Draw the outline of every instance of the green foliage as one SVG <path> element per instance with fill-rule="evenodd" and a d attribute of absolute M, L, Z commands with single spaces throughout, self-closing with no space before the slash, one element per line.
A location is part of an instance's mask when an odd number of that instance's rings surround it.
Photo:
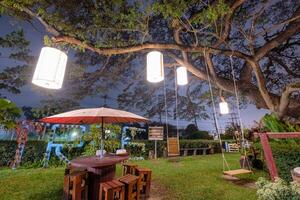
<path fill-rule="evenodd" d="M 87 144 L 85 147 L 83 155 L 96 155 L 96 151 L 100 149 L 101 133 L 101 126 L 97 125 L 91 125 L 90 128 L 90 133 L 83 135 L 83 139 Z M 121 128 L 119 125 L 108 124 L 104 124 L 105 138 L 104 143 L 105 147 L 104 147 L 107 152 L 114 152 L 120 147 L 120 143 L 118 139 L 118 135 L 120 134 Z"/>
<path fill-rule="evenodd" d="M 296 143 L 292 144 L 288 143 L 286 144 L 282 143 L 276 144 L 278 143 L 275 143 L 271 144 L 273 154 L 277 167 L 279 170 L 279 176 L 285 180 L 287 181 L 291 181 L 292 180 L 290 171 L 295 167 L 299 167 L 300 163 L 300 143 Z"/>
<path fill-rule="evenodd" d="M 211 139 L 213 138 L 210 134 L 209 136 L 209 132 L 200 130 L 199 131 L 195 124 L 190 124 L 186 127 L 185 132 L 185 133 L 183 137 L 186 139 Z"/>
<path fill-rule="evenodd" d="M 220 153 L 221 151 L 219 141 L 209 140 L 180 140 L 180 148 L 206 148 L 211 147 L 215 153 Z M 134 153 L 140 155 L 144 155 L 145 159 L 149 155 L 149 151 L 155 149 L 155 145 L 154 141 L 144 140 L 137 140 L 133 142 L 142 143 L 146 144 L 145 145 L 145 150 L 144 154 L 143 152 Z M 158 157 L 162 157 L 164 155 L 163 152 L 166 151 L 167 151 L 167 142 L 165 141 L 157 141 L 157 151 Z"/>
<path fill-rule="evenodd" d="M 212 25 L 216 22 L 218 18 L 223 17 L 230 11 L 230 7 L 222 0 L 218 0 L 218 2 L 212 5 L 208 5 L 208 7 L 202 11 L 199 15 L 196 16 L 192 22 L 193 23 L 197 23 L 208 24 Z"/>
<path fill-rule="evenodd" d="M 294 183 L 289 184 L 281 179 L 277 179 L 274 183 L 266 180 L 267 179 L 261 178 L 256 182 L 256 184 L 259 188 L 257 191 L 257 195 L 259 200 L 300 200 L 300 184 Z"/>
<path fill-rule="evenodd" d="M 174 0 L 172 1 L 164 0 L 161 2 L 157 2 L 153 4 L 153 11 L 157 13 L 161 13 L 165 19 L 170 18 L 168 17 L 174 18 L 178 18 L 182 17 L 182 16 L 187 9 L 190 4 L 193 4 L 197 1 L 193 0 L 191 1 L 179 0 Z"/>
<path fill-rule="evenodd" d="M 9 65 L 13 66 L 4 66 L 0 72 L 0 90 L 4 90 L 15 94 L 20 93 L 20 88 L 26 83 L 30 70 L 29 62 L 34 58 L 28 54 L 30 53 L 29 46 L 29 41 L 25 39 L 24 31 L 20 29 L 0 37 L 0 48 L 4 50 L 0 52 L 1 57 L 10 59 L 11 61 Z M 9 63 L 5 63 L 6 65 Z M 1 93 L 0 96 L 1 98 Z"/>
<path fill-rule="evenodd" d="M 262 119 L 263 122 L 265 127 L 268 131 L 277 132 L 295 132 L 300 131 L 300 126 L 298 125 L 291 125 L 291 124 L 287 122 L 281 121 L 273 114 L 266 114 Z"/>
<path fill-rule="evenodd" d="M 294 168 L 299 166 L 300 162 L 300 156 L 299 158 L 300 152 L 300 141 L 295 139 L 283 139 L 281 140 L 271 140 L 270 143 L 272 150 L 273 155 L 279 174 L 280 177 L 286 181 L 291 181 L 292 179 L 290 171 Z M 260 150 L 261 154 L 263 156 L 263 152 L 262 147 L 260 143 L 255 143 L 254 147 Z"/>
<path fill-rule="evenodd" d="M 132 157 L 143 157 L 148 155 L 145 155 L 146 150 L 145 147 L 145 143 L 141 142 L 131 142 L 125 147 L 128 152 L 129 152 Z"/>
<path fill-rule="evenodd" d="M 40 119 L 48 116 L 53 115 L 71 110 L 78 108 L 79 108 L 79 103 L 76 102 L 70 99 L 65 98 L 62 98 L 58 99 L 54 99 L 42 100 L 41 103 L 42 104 L 41 106 L 37 108 L 27 107 L 26 106 L 22 107 L 22 109 L 26 118 L 26 119 L 33 120 Z"/>
<path fill-rule="evenodd" d="M 0 98 L 0 125 L 2 126 L 6 129 L 11 129 L 15 127 L 16 123 L 16 119 L 20 117 L 21 113 L 21 110 L 17 107 L 15 103 L 11 102 L 10 101 L 6 99 Z"/>
<path fill-rule="evenodd" d="M 186 135 L 186 139 L 213 139 L 213 138 L 210 134 L 209 136 L 209 132 L 205 131 L 199 131 L 201 130 L 190 133 Z"/>
<path fill-rule="evenodd" d="M 34 167 L 42 167 L 42 159 L 43 161 L 45 150 L 46 152 L 47 142 L 45 141 L 27 141 L 24 151 L 23 157 L 22 158 L 21 167 L 31 168 Z M 14 159 L 15 153 L 17 146 L 17 142 L 15 141 L 0 141 L 0 167 L 10 166 L 10 165 Z M 76 157 L 80 156 L 83 150 L 82 148 L 69 148 L 69 146 L 73 144 L 69 144 L 69 145 L 64 145 L 62 152 L 68 159 L 72 159 Z M 60 166 L 64 164 L 64 163 L 57 158 L 55 154 L 55 149 L 52 149 L 51 156 L 49 163 L 49 166 Z"/>

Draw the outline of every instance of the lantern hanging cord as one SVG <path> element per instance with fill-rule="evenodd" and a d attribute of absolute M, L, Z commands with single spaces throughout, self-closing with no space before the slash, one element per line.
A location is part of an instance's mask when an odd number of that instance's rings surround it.
<path fill-rule="evenodd" d="M 205 65 L 207 76 L 208 81 L 209 85 L 210 94 L 213 108 L 213 114 L 215 122 L 217 134 L 219 139 L 220 148 L 221 148 L 222 161 L 223 167 L 223 171 L 225 171 L 225 167 L 230 170 L 229 166 L 224 154 L 222 146 L 222 141 L 221 136 L 219 130 L 219 124 L 218 122 L 216 109 L 214 99 L 212 88 L 211 81 L 209 73 L 208 66 L 206 60 L 206 53 L 204 49 L 204 59 Z"/>

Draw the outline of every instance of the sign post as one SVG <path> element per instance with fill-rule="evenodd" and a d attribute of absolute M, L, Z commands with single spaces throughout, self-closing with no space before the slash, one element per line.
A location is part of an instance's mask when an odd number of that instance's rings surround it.
<path fill-rule="evenodd" d="M 150 140 L 154 140 L 155 142 L 155 159 L 157 159 L 157 141 L 159 140 L 163 140 L 163 127 L 149 127 L 149 132 L 148 139 Z"/>

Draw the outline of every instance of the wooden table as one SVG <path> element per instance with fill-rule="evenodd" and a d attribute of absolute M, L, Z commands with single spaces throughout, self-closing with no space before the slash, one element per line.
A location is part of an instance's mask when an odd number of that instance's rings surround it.
<path fill-rule="evenodd" d="M 94 200 L 98 200 L 99 191 L 99 187 L 101 182 L 111 181 L 115 177 L 116 165 L 116 164 L 128 159 L 130 157 L 127 155 L 121 156 L 109 155 L 105 155 L 102 159 L 98 156 L 85 156 L 81 157 L 71 160 L 71 167 L 74 168 L 80 168 L 85 169 L 88 171 L 89 175 L 88 192 L 89 190 L 89 199 Z"/>

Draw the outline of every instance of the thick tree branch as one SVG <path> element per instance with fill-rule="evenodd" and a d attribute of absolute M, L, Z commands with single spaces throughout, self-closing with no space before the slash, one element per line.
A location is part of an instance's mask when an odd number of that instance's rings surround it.
<path fill-rule="evenodd" d="M 286 113 L 288 106 L 290 102 L 290 95 L 295 92 L 299 92 L 300 90 L 300 82 L 296 83 L 295 83 L 287 85 L 281 96 L 280 101 L 279 107 L 277 112 L 279 117 L 283 117 Z"/>
<path fill-rule="evenodd" d="M 258 62 L 252 61 L 254 62 L 249 62 L 249 63 L 254 71 L 256 77 L 259 90 L 266 104 L 271 111 L 274 111 L 275 109 L 274 103 L 270 96 L 270 95 L 266 87 L 266 84 L 264 76 L 261 70 Z"/>
<path fill-rule="evenodd" d="M 50 25 L 45 21 L 37 14 L 33 12 L 29 9 L 24 7 L 25 8 L 22 8 L 23 11 L 30 16 L 30 17 L 35 18 L 44 26 L 47 31 L 48 32 L 54 35 L 55 36 L 61 35 L 60 34 L 54 27 Z"/>
<path fill-rule="evenodd" d="M 197 46 L 197 47 L 175 44 L 170 44 L 152 43 L 154 44 L 147 43 L 138 45 L 121 47 L 107 48 L 97 48 L 90 44 L 81 41 L 72 37 L 68 36 L 59 36 L 57 37 L 53 37 L 52 40 L 55 43 L 66 43 L 78 46 L 82 48 L 90 50 L 97 53 L 101 55 L 113 55 L 130 53 L 134 53 L 143 50 L 151 49 L 170 50 L 175 50 L 189 52 L 201 52 L 205 51 L 209 53 L 216 54 L 222 54 L 230 56 L 231 55 L 238 57 L 245 60 L 251 60 L 252 58 L 246 54 L 243 53 L 239 51 L 233 51 L 228 49 L 224 49 L 226 50 L 209 47 Z"/>
<path fill-rule="evenodd" d="M 300 32 L 300 19 L 298 19 L 296 20 L 291 22 L 284 31 L 280 32 L 276 37 L 269 41 L 264 45 L 261 47 L 256 51 L 255 60 L 258 61 L 263 57 L 269 52 L 275 48 L 279 46 L 285 41 L 287 40 L 292 36 Z M 300 13 L 300 6 L 296 11 L 293 16 L 298 16 Z"/>

